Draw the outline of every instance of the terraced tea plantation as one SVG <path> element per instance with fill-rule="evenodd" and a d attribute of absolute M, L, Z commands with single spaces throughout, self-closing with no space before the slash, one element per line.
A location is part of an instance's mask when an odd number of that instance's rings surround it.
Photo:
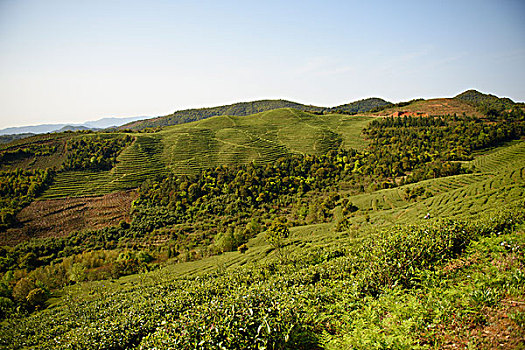
<path fill-rule="evenodd" d="M 205 115 L 195 122 L 133 132 L 76 133 L 38 139 L 44 143 L 2 153 L 6 168 L 19 164 L 22 169 L 2 173 L 3 206 L 1 212 L 0 281 L 0 349 L 164 349 L 338 350 L 343 349 L 525 349 L 525 114 L 514 109 L 490 117 L 469 101 L 434 100 L 395 104 L 384 113 L 400 113 L 395 117 L 331 114 L 326 110 L 280 108 L 246 116 Z M 30 169 L 43 163 L 37 156 L 54 161 L 55 169 Z M 431 115 L 445 109 L 457 115 Z"/>
<path fill-rule="evenodd" d="M 268 163 L 292 153 L 301 154 L 323 154 L 332 149 L 337 149 L 340 145 L 345 148 L 363 149 L 367 144 L 360 133 L 363 127 L 375 117 L 340 115 L 336 114 L 319 116 L 291 109 L 280 109 L 243 117 L 219 116 L 196 122 L 168 127 L 157 133 L 145 134 L 132 134 L 136 140 L 118 156 L 116 165 L 109 171 L 96 172 L 88 171 L 60 172 L 56 177 L 53 184 L 40 198 L 45 199 L 81 196 L 96 196 L 137 187 L 146 179 L 165 174 L 168 170 L 176 174 L 195 174 L 201 170 L 224 165 L 244 164 L 254 161 L 261 164 Z"/>
<path fill-rule="evenodd" d="M 471 163 L 475 173 L 428 180 L 391 189 L 382 190 L 372 193 L 353 196 L 348 199 L 362 210 L 368 211 L 371 218 L 377 222 L 411 222 L 422 218 L 428 213 L 432 217 L 461 217 L 467 215 L 474 215 L 492 208 L 504 207 L 525 198 L 525 141 L 517 141 L 510 144 L 496 149 L 485 155 L 480 155 Z M 419 195 L 410 198 L 415 189 Z"/>
<path fill-rule="evenodd" d="M 241 164 L 253 161 L 261 164 L 270 162 L 289 153 L 310 154 L 322 154 L 341 145 L 345 148 L 363 149 L 367 144 L 361 135 L 361 130 L 373 117 L 339 115 L 334 114 L 319 116 L 291 109 L 279 109 L 250 116 L 218 116 L 197 122 L 169 127 L 159 133 L 164 145 L 164 160 L 174 173 L 183 174 L 193 173 L 206 168 L 230 164 Z"/>
<path fill-rule="evenodd" d="M 471 164 L 473 171 L 487 173 L 498 173 L 510 168 L 522 166 L 525 156 L 525 142 L 521 141 L 513 141 L 507 146 L 492 151 L 489 154 L 477 157 Z"/>

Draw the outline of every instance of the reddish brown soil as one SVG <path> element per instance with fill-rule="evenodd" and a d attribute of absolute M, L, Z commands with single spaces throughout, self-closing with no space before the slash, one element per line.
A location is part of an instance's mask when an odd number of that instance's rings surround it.
<path fill-rule="evenodd" d="M 460 115 L 464 113 L 470 116 L 481 117 L 485 116 L 476 110 L 476 108 L 463 101 L 450 98 L 437 98 L 439 99 L 434 99 L 419 101 L 403 107 L 397 107 L 389 108 L 379 112 L 373 113 L 373 115 L 384 116 L 395 116 L 401 114 L 401 115 L 422 116 L 451 115 L 455 114 Z"/>
<path fill-rule="evenodd" d="M 525 346 L 525 330 L 509 318 L 510 313 L 525 312 L 525 302 L 508 299 L 503 299 L 496 308 L 487 308 L 483 310 L 483 314 L 485 321 L 480 324 L 474 320 L 471 325 L 455 325 L 454 322 L 446 327 L 447 329 L 443 337 L 442 349 L 469 349 L 473 348 L 478 349 L 523 349 Z"/>
<path fill-rule="evenodd" d="M 21 211 L 17 216 L 20 226 L 0 233 L 0 245 L 14 245 L 26 240 L 33 238 L 58 237 L 67 236 L 70 232 L 89 229 L 98 229 L 118 224 L 122 220 L 130 221 L 129 213 L 132 201 L 137 198 L 137 191 L 129 190 L 96 197 L 84 197 L 35 201 Z"/>

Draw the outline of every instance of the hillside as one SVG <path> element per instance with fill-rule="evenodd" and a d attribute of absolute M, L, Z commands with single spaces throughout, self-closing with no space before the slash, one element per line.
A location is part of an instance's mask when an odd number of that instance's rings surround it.
<path fill-rule="evenodd" d="M 398 115 L 403 114 L 432 116 L 433 115 L 451 115 L 455 114 L 460 115 L 464 114 L 477 117 L 484 117 L 483 113 L 477 110 L 476 107 L 460 99 L 452 98 L 436 98 L 438 99 L 418 100 L 412 103 L 406 105 L 387 108 L 378 112 L 374 112 L 373 115 Z"/>
<path fill-rule="evenodd" d="M 135 130 L 141 130 L 147 128 L 153 128 L 187 123 L 221 115 L 236 116 L 245 116 L 262 112 L 285 108 L 290 108 L 302 111 L 317 113 L 346 113 L 353 114 L 366 112 L 379 107 L 389 105 L 390 103 L 378 98 L 370 98 L 334 107 L 320 107 L 283 100 L 264 100 L 249 102 L 238 103 L 230 105 L 208 108 L 182 110 L 166 116 L 126 124 L 120 127 L 121 130 L 127 128 Z"/>
<path fill-rule="evenodd" d="M 438 188 L 457 202 L 452 214 L 460 221 L 438 221 L 433 210 L 414 201 L 398 209 L 398 213 L 415 210 L 410 222 L 418 225 L 385 230 L 391 223 L 380 224 L 379 218 L 385 214 L 380 208 L 354 213 L 348 231 L 338 232 L 335 222 L 293 227 L 283 249 L 274 249 L 261 233 L 247 242 L 247 252 L 227 252 L 221 255 L 164 266 L 156 270 L 110 280 L 78 283 L 65 288 L 62 295 L 48 301 L 52 307 L 4 323 L 1 329 L 5 347 L 60 348 L 64 346 L 145 349 L 154 347 L 164 349 L 170 344 L 185 349 L 195 348 L 188 339 L 204 340 L 212 345 L 222 341 L 240 349 L 252 344 L 279 342 L 286 348 L 310 348 L 329 349 L 353 347 L 363 349 L 388 343 L 388 348 L 447 348 L 469 343 L 481 348 L 492 348 L 495 344 L 510 348 L 519 347 L 523 342 L 522 304 L 524 300 L 521 263 L 524 240 L 523 215 L 512 212 L 498 215 L 492 211 L 496 204 L 491 198 L 500 198 L 499 208 L 523 201 L 523 194 L 502 201 L 502 192 L 496 191 L 474 198 L 483 215 L 473 218 L 469 212 L 471 206 L 458 191 L 482 180 L 456 182 L 448 191 L 438 178 L 427 183 L 430 188 Z M 498 170 L 503 177 L 523 159 L 523 141 L 477 158 L 475 163 L 488 164 L 499 154 L 516 154 Z M 523 190 L 523 177 L 509 186 Z M 111 253 L 102 251 L 93 258 L 108 259 Z M 433 217 L 426 221 L 421 218 L 428 209 Z"/>
<path fill-rule="evenodd" d="M 246 102 L 216 107 L 195 109 L 189 109 L 177 111 L 170 115 L 144 120 L 126 124 L 120 127 L 120 129 L 128 129 L 139 130 L 147 128 L 151 128 L 182 124 L 221 115 L 244 116 L 266 111 L 282 108 L 293 108 L 299 110 L 321 111 L 322 107 L 308 106 L 299 103 L 283 100 L 259 100 L 261 101 Z"/>
<path fill-rule="evenodd" d="M 116 165 L 111 171 L 97 172 L 67 172 L 58 174 L 53 185 L 45 191 L 42 198 L 57 198 L 69 196 L 102 195 L 117 190 L 123 190 L 137 187 L 146 179 L 163 173 L 167 167 L 174 174 L 195 174 L 201 170 L 218 166 L 244 164 L 254 161 L 263 164 L 272 162 L 281 157 L 291 154 L 322 154 L 337 147 L 361 149 L 367 145 L 361 134 L 362 128 L 374 118 L 343 115 L 315 115 L 291 109 L 280 109 L 243 117 L 217 116 L 201 121 L 168 127 L 157 133 L 149 134 L 132 134 L 136 140 L 118 156 Z"/>
<path fill-rule="evenodd" d="M 484 104 L 497 102 L 502 101 L 508 108 L 515 104 L 515 102 L 508 98 L 500 98 L 494 95 L 490 94 L 485 94 L 480 92 L 476 90 L 468 90 L 462 93 L 461 93 L 453 98 L 461 100 L 472 104 L 476 106 L 480 106 Z"/>
<path fill-rule="evenodd" d="M 390 115 L 402 113 L 408 113 L 424 115 L 442 115 L 465 114 L 478 117 L 483 117 L 494 112 L 494 107 L 498 112 L 502 112 L 500 106 L 511 108 L 516 105 L 512 100 L 482 93 L 475 90 L 468 90 L 452 98 L 441 98 L 425 100 L 421 99 L 395 104 L 379 98 L 369 98 L 333 107 L 322 107 L 302 104 L 285 100 L 265 100 L 237 103 L 229 105 L 207 108 L 181 110 L 169 115 L 155 118 L 142 120 L 126 124 L 118 129 L 122 130 L 126 129 L 139 130 L 182 124 L 221 115 L 238 116 L 245 116 L 261 112 L 284 108 L 291 108 L 302 111 L 318 114 L 331 114 L 335 113 L 354 114 L 372 113 L 376 115 Z"/>
<path fill-rule="evenodd" d="M 525 344 L 525 113 L 513 107 L 484 115 L 476 102 L 455 98 L 412 101 L 388 106 L 372 99 L 345 106 L 346 111 L 302 110 L 287 107 L 245 115 L 217 115 L 156 130 L 99 132 L 68 132 L 30 137 L 0 146 L 0 349 L 383 349 L 522 348 Z M 349 115 L 374 106 L 383 111 Z"/>

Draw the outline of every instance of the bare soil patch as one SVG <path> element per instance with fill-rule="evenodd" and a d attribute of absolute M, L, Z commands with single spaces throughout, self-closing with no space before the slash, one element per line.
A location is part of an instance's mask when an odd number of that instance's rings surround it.
<path fill-rule="evenodd" d="M 15 245 L 26 240 L 33 238 L 60 237 L 67 236 L 70 232 L 91 229 L 99 229 L 118 224 L 121 220 L 130 221 L 129 213 L 132 201 L 137 198 L 138 194 L 136 190 L 129 190 L 109 194 L 104 196 L 71 198 L 34 201 L 17 215 L 19 226 L 0 233 L 0 245 Z"/>
<path fill-rule="evenodd" d="M 465 102 L 459 100 L 448 98 L 439 98 L 437 99 L 433 99 L 416 102 L 406 106 L 389 108 L 377 113 L 373 113 L 373 115 L 386 116 L 395 116 L 401 113 L 414 116 L 419 115 L 429 116 L 446 115 L 451 115 L 455 114 L 460 115 L 464 114 L 481 118 L 485 116 L 474 107 Z"/>

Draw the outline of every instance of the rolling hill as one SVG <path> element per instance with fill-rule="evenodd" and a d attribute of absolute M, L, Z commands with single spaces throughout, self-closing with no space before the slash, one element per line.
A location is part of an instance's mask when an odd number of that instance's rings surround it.
<path fill-rule="evenodd" d="M 392 209 L 371 208 L 351 217 L 352 224 L 348 231 L 338 232 L 333 223 L 292 227 L 286 246 L 280 252 L 272 247 L 261 234 L 249 240 L 247 253 L 231 252 L 196 260 L 165 265 L 156 270 L 109 280 L 84 282 L 69 286 L 49 301 L 51 307 L 16 319 L 10 319 L 0 327 L 6 347 L 59 348 L 63 346 L 114 348 L 168 348 L 168 344 L 190 349 L 192 345 L 182 340 L 190 338 L 228 341 L 223 334 L 238 332 L 235 339 L 269 339 L 293 347 L 334 349 L 341 346 L 363 349 L 388 342 L 393 349 L 417 346 L 425 349 L 469 342 L 490 348 L 494 341 L 510 347 L 520 343 L 523 333 L 518 316 L 522 314 L 523 282 L 517 279 L 523 272 L 511 262 L 523 241 L 523 226 L 506 226 L 509 220 L 523 221 L 518 217 L 497 216 L 493 210 L 523 199 L 523 168 L 517 178 L 513 175 L 524 161 L 523 140 L 478 157 L 474 162 L 482 173 L 428 181 L 417 185 L 432 189 L 434 194 L 423 201 L 394 204 Z M 391 191 L 403 192 L 408 186 L 350 198 L 360 204 L 393 197 Z M 455 247 L 468 246 L 457 255 L 445 255 L 443 245 Z M 387 228 L 408 218 L 419 225 L 406 228 Z M 467 219 L 469 223 L 458 221 L 436 221 L 437 215 Z M 332 322 L 343 328 L 315 338 L 316 333 L 333 327 Z M 376 293 L 364 291 L 378 282 L 382 290 Z M 492 164 L 499 155 L 504 159 L 496 171 Z M 396 273 L 413 280 L 406 287 Z M 481 215 L 475 219 L 470 212 L 474 204 Z M 426 221 L 421 217 L 428 209 L 433 217 Z M 453 324 L 449 324 L 450 311 L 457 315 Z M 499 177 L 505 180 L 499 185 L 490 185 Z M 266 326 L 273 327 L 261 334 L 260 325 Z M 361 265 L 362 274 L 352 269 Z M 426 266 L 420 259 L 432 259 Z M 472 316 L 481 317 L 480 321 L 472 321 Z M 433 332 L 432 327 L 440 327 L 439 333 Z M 368 256 L 363 246 L 371 250 Z M 295 325 L 290 332 L 290 321 Z M 481 217 L 487 218 L 474 224 Z M 494 267 L 495 262 L 504 266 Z"/>
<path fill-rule="evenodd" d="M 175 174 L 195 174 L 204 169 L 227 165 L 245 164 L 254 161 L 258 163 L 270 163 L 281 157 L 291 154 L 323 154 L 329 150 L 340 147 L 362 149 L 367 145 L 361 134 L 361 130 L 373 117 L 341 115 L 340 114 L 316 115 L 291 109 L 279 109 L 248 116 L 217 116 L 204 120 L 168 127 L 159 132 L 151 134 L 130 134 L 135 136 L 135 142 L 118 156 L 118 162 L 112 170 L 103 172 L 66 172 L 57 175 L 55 182 L 43 193 L 42 199 L 57 198 L 71 196 L 102 195 L 117 190 L 123 190 L 137 187 L 146 179 L 160 175 L 168 169 Z"/>
<path fill-rule="evenodd" d="M 135 130 L 141 130 L 147 128 L 154 128 L 187 123 L 204 119 L 214 116 L 226 115 L 233 116 L 245 116 L 262 112 L 285 108 L 290 108 L 302 111 L 317 113 L 348 113 L 352 114 L 359 113 L 363 113 L 377 108 L 390 105 L 390 103 L 382 99 L 376 98 L 370 98 L 334 107 L 320 107 L 283 100 L 264 100 L 249 102 L 238 103 L 230 105 L 208 108 L 182 110 L 166 116 L 129 123 L 120 127 L 121 130 L 127 128 Z"/>
<path fill-rule="evenodd" d="M 521 348 L 525 342 L 525 113 L 499 105 L 506 102 L 471 90 L 454 98 L 419 100 L 393 105 L 374 98 L 332 108 L 306 106 L 287 101 L 263 101 L 192 111 L 135 124 L 135 131 L 73 132 L 39 135 L 0 146 L 0 347 L 7 349 L 352 349 Z"/>
<path fill-rule="evenodd" d="M 508 107 L 510 107 L 516 103 L 508 98 L 500 98 L 494 95 L 490 94 L 485 94 L 473 89 L 472 90 L 468 90 L 455 96 L 454 98 L 460 100 L 467 102 L 478 107 L 484 104 L 497 102 L 501 102 Z"/>
<path fill-rule="evenodd" d="M 221 115 L 244 116 L 282 108 L 289 108 L 317 114 L 332 114 L 336 113 L 353 114 L 374 113 L 374 115 L 391 115 L 397 112 L 405 112 L 428 115 L 465 114 L 480 117 L 484 116 L 486 111 L 479 110 L 481 105 L 497 103 L 501 103 L 508 108 L 516 104 L 508 98 L 500 98 L 496 96 L 479 92 L 475 90 L 468 90 L 452 98 L 441 98 L 425 100 L 421 99 L 395 104 L 379 98 L 369 98 L 333 107 L 321 107 L 284 100 L 263 100 L 238 103 L 217 107 L 181 110 L 165 116 L 128 123 L 120 127 L 121 130 L 127 129 L 138 130 L 182 124 Z"/>

